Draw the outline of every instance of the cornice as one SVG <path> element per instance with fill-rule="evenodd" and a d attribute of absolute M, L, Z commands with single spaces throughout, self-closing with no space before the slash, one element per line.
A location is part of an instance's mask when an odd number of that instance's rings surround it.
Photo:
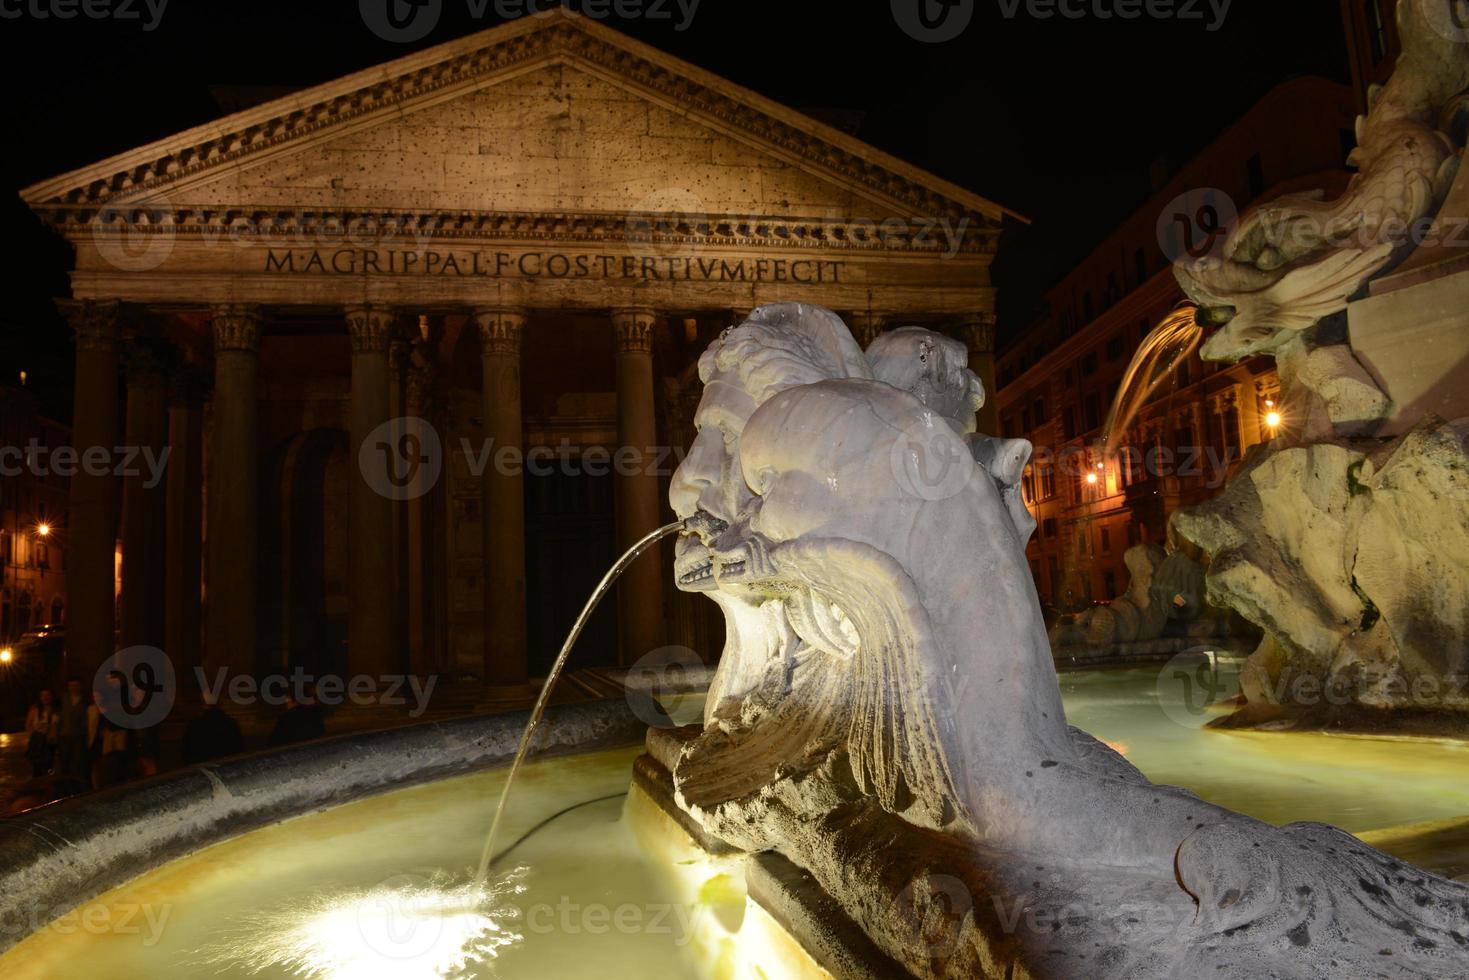
<path fill-rule="evenodd" d="M 682 245 L 696 248 L 809 249 L 928 256 L 953 254 L 950 242 L 936 241 L 931 229 L 910 223 L 881 230 L 868 219 L 837 220 L 826 217 L 661 217 L 656 227 L 631 221 L 625 212 L 545 212 L 334 209 L 324 208 L 293 209 L 264 206 L 199 206 L 122 200 L 101 204 L 41 204 L 34 211 L 68 237 L 120 235 L 172 237 L 178 243 L 321 249 L 395 245 L 427 249 L 437 242 L 564 242 L 569 244 Z M 992 257 L 998 244 L 998 228 L 968 224 L 958 254 Z"/>
<path fill-rule="evenodd" d="M 98 205 L 129 200 L 144 208 L 149 196 L 163 196 L 183 182 L 268 153 L 328 130 L 398 114 L 517 70 L 558 63 L 591 69 L 752 142 L 784 152 L 814 171 L 834 176 L 876 197 L 903 205 L 914 214 L 954 220 L 965 218 L 995 227 L 1006 216 L 1021 220 L 1021 216 L 736 85 L 582 17 L 557 9 L 422 52 L 235 115 L 26 188 L 21 196 L 38 211 L 49 205 Z"/>

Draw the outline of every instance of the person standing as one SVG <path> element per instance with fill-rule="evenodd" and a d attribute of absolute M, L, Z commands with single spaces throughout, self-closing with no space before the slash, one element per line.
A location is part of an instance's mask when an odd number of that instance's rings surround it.
<path fill-rule="evenodd" d="M 26 716 L 25 728 L 28 735 L 27 756 L 31 766 L 33 779 L 45 776 L 50 772 L 56 752 L 61 719 L 52 690 L 43 689 L 38 693 L 36 702 L 31 705 Z"/>
<path fill-rule="evenodd" d="M 89 784 L 87 751 L 88 733 L 88 702 L 84 695 L 80 678 L 73 676 L 66 680 L 66 691 L 59 710 L 60 715 L 55 764 L 57 776 Z"/>

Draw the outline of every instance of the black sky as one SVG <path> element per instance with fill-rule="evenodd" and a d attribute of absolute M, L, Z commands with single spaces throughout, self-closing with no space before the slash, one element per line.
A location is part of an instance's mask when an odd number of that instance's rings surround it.
<path fill-rule="evenodd" d="M 1034 19 L 1021 1 L 1016 17 L 1003 16 L 1015 0 L 975 0 L 972 22 L 956 39 L 935 45 L 914 40 L 898 26 L 888 0 L 701 0 L 686 30 L 672 19 L 607 17 L 607 24 L 793 107 L 859 111 L 858 137 L 1033 218 L 1035 224 L 1009 242 L 997 272 L 1006 326 L 1021 326 L 1038 292 L 1148 196 L 1150 163 L 1161 157 L 1182 163 L 1278 81 L 1304 73 L 1347 80 L 1338 0 L 1233 0 L 1219 30 L 1208 31 L 1208 0 L 1199 1 L 1204 20 Z M 499 23 L 493 13 L 475 20 L 467 0 L 447 0 L 435 31 L 411 46 L 382 41 L 366 28 L 356 0 L 169 0 L 154 30 L 144 31 L 139 20 L 0 17 L 0 71 L 4 72 L 3 235 L 14 246 L 4 260 L 0 369 L 8 382 L 24 364 L 63 383 L 65 344 L 49 300 L 66 293 L 67 250 L 35 221 L 14 194 L 18 188 L 217 117 L 211 85 L 307 86 Z M 46 8 L 55 0 L 0 0 L 0 12 Z M 146 0 L 114 0 L 144 14 Z M 1116 0 L 1072 0 L 1109 9 Z"/>

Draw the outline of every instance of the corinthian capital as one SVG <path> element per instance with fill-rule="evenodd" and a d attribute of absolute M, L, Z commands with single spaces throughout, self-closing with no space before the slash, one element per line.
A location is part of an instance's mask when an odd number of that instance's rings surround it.
<path fill-rule="evenodd" d="M 216 352 L 225 351 L 255 352 L 258 348 L 261 319 L 260 307 L 252 304 L 215 305 L 211 311 L 214 346 Z"/>
<path fill-rule="evenodd" d="M 956 329 L 956 337 L 964 342 L 970 353 L 993 353 L 995 349 L 995 340 L 996 318 L 994 314 L 986 312 L 968 315 L 960 320 Z"/>
<path fill-rule="evenodd" d="M 387 351 L 397 314 L 389 307 L 364 305 L 345 308 L 344 313 L 348 326 L 352 349 L 354 353 Z"/>
<path fill-rule="evenodd" d="M 611 315 L 616 333 L 617 346 L 619 353 L 651 353 L 653 328 L 656 321 L 656 315 L 653 310 L 646 308 L 627 308 L 614 310 Z"/>
<path fill-rule="evenodd" d="M 117 301 L 81 300 L 62 300 L 57 302 L 58 309 L 66 317 L 76 336 L 76 345 L 79 350 L 115 350 L 118 342 L 121 320 L 121 303 Z"/>
<path fill-rule="evenodd" d="M 520 351 L 523 327 L 526 318 L 523 310 L 498 308 L 488 308 L 474 311 L 472 315 L 481 335 L 481 355 L 518 355 Z"/>

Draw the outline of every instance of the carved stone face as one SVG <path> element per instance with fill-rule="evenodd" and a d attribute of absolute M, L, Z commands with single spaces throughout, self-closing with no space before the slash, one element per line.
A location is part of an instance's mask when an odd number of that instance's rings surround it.
<path fill-rule="evenodd" d="M 675 473 L 670 490 L 670 501 L 677 516 L 686 520 L 699 516 L 691 526 L 694 534 L 680 536 L 676 547 L 675 576 L 678 587 L 687 591 L 710 591 L 716 588 L 709 559 L 708 545 L 712 535 L 732 523 L 752 496 L 743 476 L 737 451 L 740 434 L 756 406 L 754 399 L 727 374 L 719 373 L 707 383 L 695 416 L 696 436 L 689 453 Z"/>

